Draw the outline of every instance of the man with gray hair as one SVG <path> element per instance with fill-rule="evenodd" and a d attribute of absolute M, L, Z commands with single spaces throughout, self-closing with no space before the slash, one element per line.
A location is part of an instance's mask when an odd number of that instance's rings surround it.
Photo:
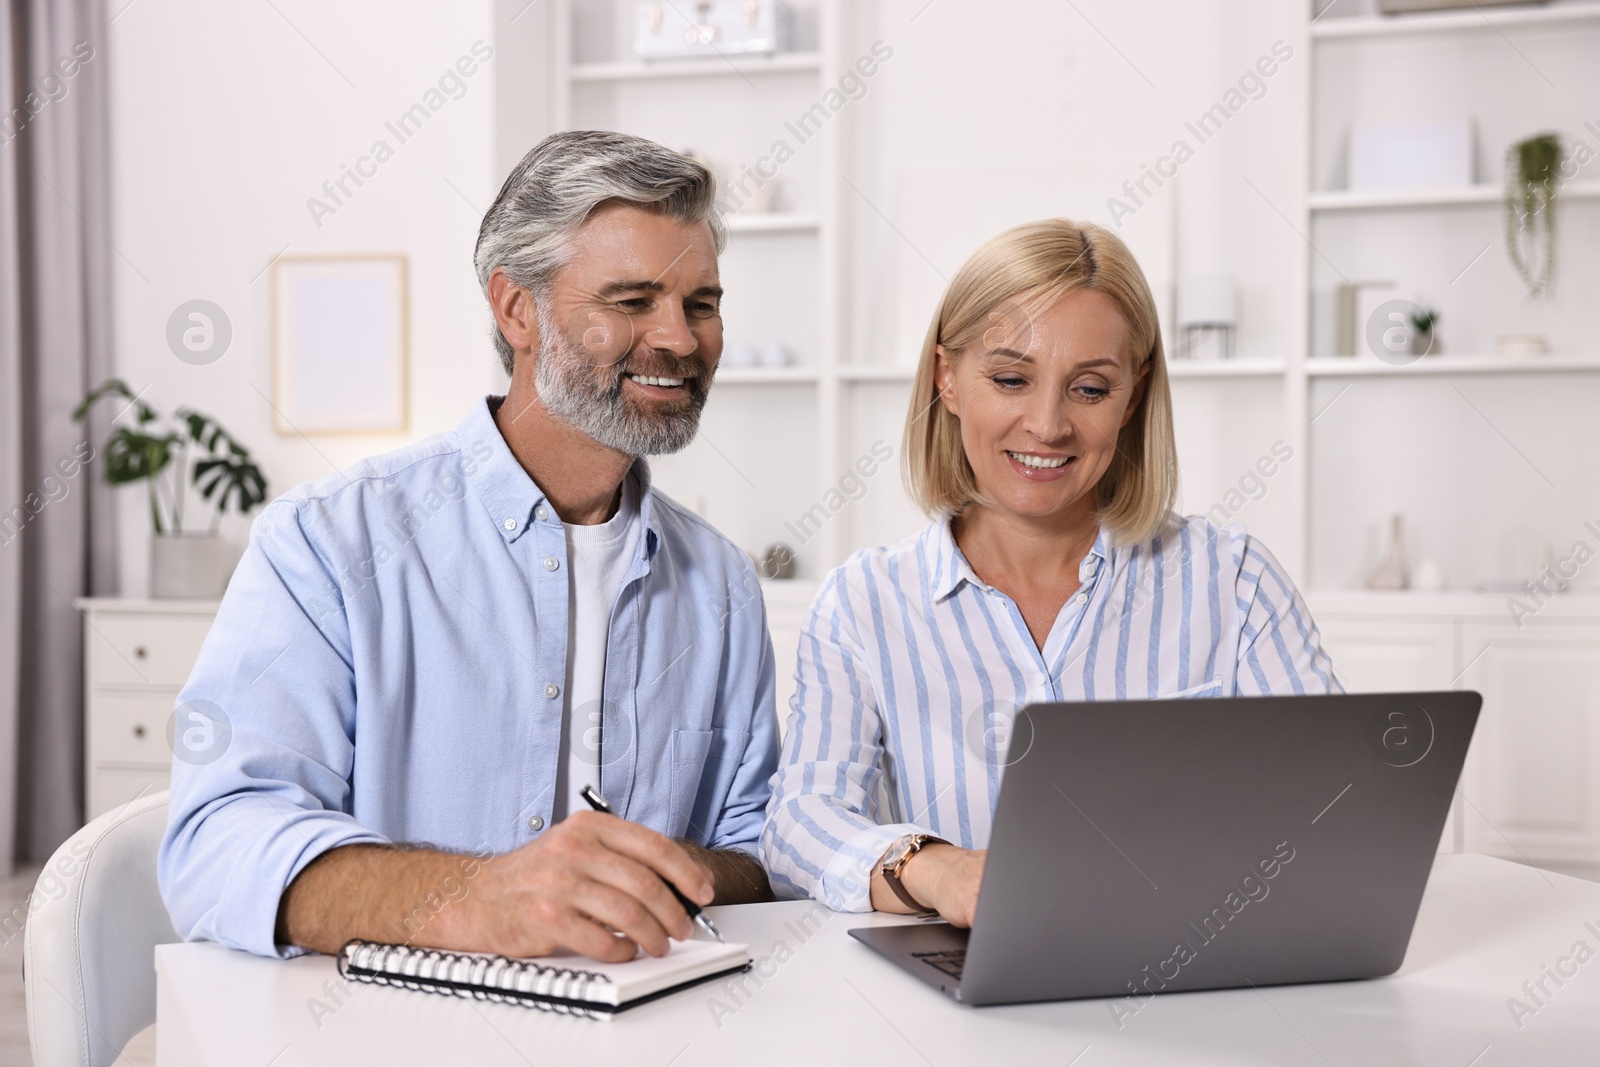
<path fill-rule="evenodd" d="M 771 899 L 756 853 L 776 757 L 773 657 L 755 571 L 748 557 L 698 518 L 652 488 L 644 456 L 678 451 L 692 440 L 722 349 L 718 260 L 724 237 L 710 174 L 699 163 L 635 136 L 574 131 L 546 138 L 511 173 L 479 229 L 475 266 L 494 316 L 493 341 L 512 380 L 506 397 L 488 396 L 457 429 L 293 490 L 263 511 L 175 713 L 171 812 L 158 872 L 178 932 L 270 956 L 336 950 L 351 938 L 532 957 L 565 948 L 607 961 L 663 952 L 693 929 L 669 885 L 699 905 Z M 588 811 L 579 795 L 596 785 L 622 818 Z"/>

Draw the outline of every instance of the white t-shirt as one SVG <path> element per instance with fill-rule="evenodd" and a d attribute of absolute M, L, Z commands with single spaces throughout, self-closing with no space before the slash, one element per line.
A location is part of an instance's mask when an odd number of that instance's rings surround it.
<path fill-rule="evenodd" d="M 615 516 L 598 525 L 563 524 L 567 546 L 569 601 L 567 661 L 562 751 L 553 806 L 555 822 L 575 811 L 589 810 L 578 791 L 585 785 L 599 786 L 599 773 L 602 762 L 601 732 L 607 645 L 611 616 L 624 579 L 634 559 L 640 535 L 640 490 L 632 471 L 623 480 L 621 500 Z"/>

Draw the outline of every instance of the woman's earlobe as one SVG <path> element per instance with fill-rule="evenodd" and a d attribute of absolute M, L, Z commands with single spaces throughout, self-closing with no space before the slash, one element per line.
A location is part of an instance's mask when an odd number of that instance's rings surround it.
<path fill-rule="evenodd" d="M 949 413 L 959 418 L 959 409 L 958 396 L 954 386 L 954 370 L 947 351 L 941 343 L 935 346 L 934 402 L 942 404 Z"/>

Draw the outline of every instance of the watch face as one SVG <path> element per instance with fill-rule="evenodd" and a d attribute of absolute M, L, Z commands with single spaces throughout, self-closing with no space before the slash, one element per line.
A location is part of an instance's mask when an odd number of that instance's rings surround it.
<path fill-rule="evenodd" d="M 915 851 L 916 840 L 914 835 L 909 835 L 896 840 L 890 847 L 881 864 L 881 869 L 897 872 L 899 867 L 904 864 Z"/>
<path fill-rule="evenodd" d="M 900 852 L 896 862 L 897 869 L 904 866 L 930 839 L 927 835 L 917 834 L 906 839 L 904 846 Z"/>

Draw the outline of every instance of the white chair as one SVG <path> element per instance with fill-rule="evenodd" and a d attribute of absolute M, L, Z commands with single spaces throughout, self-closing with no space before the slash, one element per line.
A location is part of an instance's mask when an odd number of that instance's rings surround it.
<path fill-rule="evenodd" d="M 157 856 L 168 815 L 168 792 L 143 797 L 96 818 L 61 846 L 44 869 L 34 891 L 25 928 L 24 967 L 30 1038 L 34 1067 L 100 1067 L 114 1063 L 131 1037 L 156 1021 L 156 983 L 153 956 L 156 945 L 180 941 L 161 898 L 157 880 Z"/>

